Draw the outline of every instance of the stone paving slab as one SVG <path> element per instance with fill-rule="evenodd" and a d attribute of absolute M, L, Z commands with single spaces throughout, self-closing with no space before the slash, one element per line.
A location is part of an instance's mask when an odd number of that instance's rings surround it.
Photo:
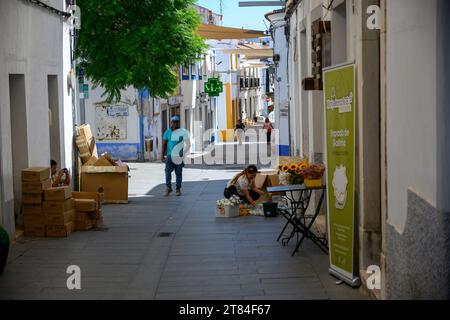
<path fill-rule="evenodd" d="M 284 223 L 283 218 L 245 217 L 230 219 L 215 219 L 215 201 L 222 197 L 224 185 L 238 171 L 191 168 L 185 169 L 185 179 L 182 197 L 171 196 L 164 197 L 163 164 L 131 164 L 130 201 L 128 205 L 104 205 L 105 231 L 76 232 L 66 239 L 25 238 L 13 246 L 5 272 L 0 278 L 0 299 L 126 299 L 247 300 L 336 299 L 368 299 L 362 291 L 343 286 L 336 286 L 335 279 L 328 274 L 328 258 L 314 245 L 306 241 L 298 254 L 291 258 L 294 243 L 284 247 L 275 240 Z M 69 291 L 66 287 L 67 276 L 66 269 L 71 264 L 80 266 L 82 273 L 82 290 Z M 163 238 L 158 237 L 159 232 L 172 232 L 171 236 Z"/>

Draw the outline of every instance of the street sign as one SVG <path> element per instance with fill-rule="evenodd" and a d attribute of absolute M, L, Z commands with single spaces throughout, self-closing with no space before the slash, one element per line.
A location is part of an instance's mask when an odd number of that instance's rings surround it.
<path fill-rule="evenodd" d="M 88 99 L 89 97 L 89 85 L 87 84 L 82 84 L 81 86 L 82 88 L 84 99 Z"/>
<path fill-rule="evenodd" d="M 217 78 L 211 78 L 205 83 L 204 87 L 204 91 L 210 96 L 219 96 L 223 91 L 223 83 Z"/>
<path fill-rule="evenodd" d="M 125 105 L 118 105 L 116 106 L 108 106 L 107 109 L 107 115 L 111 117 L 124 117 L 128 116 L 128 107 Z"/>

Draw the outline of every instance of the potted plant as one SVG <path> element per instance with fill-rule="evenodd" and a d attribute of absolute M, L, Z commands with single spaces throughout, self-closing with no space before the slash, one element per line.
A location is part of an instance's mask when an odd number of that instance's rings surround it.
<path fill-rule="evenodd" d="M 323 175 L 325 171 L 325 169 L 324 165 L 317 163 L 313 164 L 310 165 L 310 166 L 303 170 L 302 169 L 302 174 L 304 178 L 304 182 L 306 187 L 310 188 L 321 187 L 323 186 Z"/>
<path fill-rule="evenodd" d="M 281 184 L 286 185 L 298 185 L 303 184 L 304 180 L 302 173 L 302 169 L 303 171 L 308 165 L 306 160 L 305 160 L 298 163 L 291 163 L 279 166 L 279 179 Z"/>
<path fill-rule="evenodd" d="M 8 234 L 4 228 L 0 226 L 0 274 L 2 274 L 7 261 L 7 257 L 8 257 L 10 243 L 9 236 Z"/>
<path fill-rule="evenodd" d="M 238 217 L 240 214 L 240 207 L 241 201 L 239 197 L 235 195 L 234 195 L 229 198 L 231 199 L 226 199 L 218 200 L 216 203 L 217 208 L 216 211 L 216 217 Z"/>

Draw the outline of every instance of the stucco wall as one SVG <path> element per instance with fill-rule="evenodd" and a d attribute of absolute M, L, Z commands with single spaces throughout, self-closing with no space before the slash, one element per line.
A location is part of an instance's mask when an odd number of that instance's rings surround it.
<path fill-rule="evenodd" d="M 1 148 L 2 167 L 1 182 L 3 187 L 2 202 L 2 209 L 3 221 L 7 221 L 7 228 L 12 232 L 14 228 L 11 202 L 14 197 L 12 185 L 13 180 L 12 159 L 11 123 L 9 85 L 9 74 L 25 74 L 25 90 L 27 121 L 23 125 L 27 127 L 28 137 L 28 166 L 49 166 L 50 158 L 50 147 L 47 76 L 56 75 L 58 79 L 58 94 L 60 121 L 61 157 L 61 165 L 71 169 L 72 165 L 71 157 L 72 149 L 72 115 L 71 98 L 68 94 L 65 85 L 65 79 L 70 69 L 70 58 L 68 28 L 59 17 L 43 9 L 21 1 L 9 0 L 1 0 L 0 5 L 0 94 Z M 58 9 L 63 10 L 64 0 L 52 0 L 47 3 Z M 20 177 L 16 177 L 16 183 L 20 183 Z"/>
<path fill-rule="evenodd" d="M 273 22 L 274 30 L 274 54 L 279 54 L 280 60 L 276 69 L 274 87 L 274 98 L 275 128 L 279 130 L 279 151 L 280 155 L 289 155 L 289 119 L 287 115 L 282 115 L 280 110 L 288 108 L 288 72 L 287 68 L 288 51 L 286 38 L 284 34 L 285 26 L 284 18 L 281 17 Z"/>
<path fill-rule="evenodd" d="M 104 102 L 105 98 L 101 96 L 104 92 L 104 89 L 100 87 L 94 88 L 90 82 L 89 85 L 89 98 L 85 100 L 85 111 L 86 123 L 90 124 L 93 134 L 96 139 L 99 154 L 100 153 L 106 152 L 110 153 L 113 158 L 125 160 L 137 160 L 141 151 L 140 144 L 140 135 L 139 114 L 136 105 L 137 91 L 134 87 L 129 87 L 124 90 L 121 90 L 121 102 L 118 104 L 127 103 L 128 109 L 128 116 L 126 120 L 126 139 L 114 140 L 99 140 L 96 135 L 97 129 L 101 124 L 97 123 L 96 114 L 96 104 Z"/>
<path fill-rule="evenodd" d="M 388 222 L 392 225 L 401 233 L 404 228 L 407 216 L 407 193 L 408 187 L 412 187 L 423 196 L 430 204 L 436 205 L 436 106 L 437 78 L 436 51 L 437 45 L 436 30 L 436 0 L 427 1 L 415 0 L 397 0 L 387 2 L 387 94 L 387 138 L 388 186 Z"/>
<path fill-rule="evenodd" d="M 385 294 L 387 299 L 450 299 L 450 223 L 448 183 L 449 177 L 448 164 L 450 147 L 448 142 L 449 130 L 448 122 L 449 114 L 449 104 L 446 98 L 449 72 L 448 55 L 450 49 L 448 36 L 443 33 L 450 26 L 448 1 L 438 0 L 424 2 L 419 0 L 387 2 L 388 19 L 387 24 L 387 112 L 388 204 L 385 253 L 386 259 L 386 287 Z"/>

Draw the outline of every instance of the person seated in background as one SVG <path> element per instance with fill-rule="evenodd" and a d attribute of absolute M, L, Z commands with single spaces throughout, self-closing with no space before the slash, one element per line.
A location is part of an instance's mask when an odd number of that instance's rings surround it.
<path fill-rule="evenodd" d="M 255 184 L 255 179 L 259 169 L 254 165 L 250 165 L 244 170 L 240 173 L 236 175 L 233 179 L 228 182 L 227 186 L 224 191 L 224 196 L 228 199 L 235 195 L 239 196 L 242 200 L 254 207 L 256 206 L 256 201 L 260 199 L 265 193 L 257 188 Z"/>
<path fill-rule="evenodd" d="M 52 187 L 69 186 L 70 184 L 70 177 L 69 172 L 67 168 L 64 168 L 58 171 L 57 164 L 56 160 L 51 160 L 51 177 Z"/>

